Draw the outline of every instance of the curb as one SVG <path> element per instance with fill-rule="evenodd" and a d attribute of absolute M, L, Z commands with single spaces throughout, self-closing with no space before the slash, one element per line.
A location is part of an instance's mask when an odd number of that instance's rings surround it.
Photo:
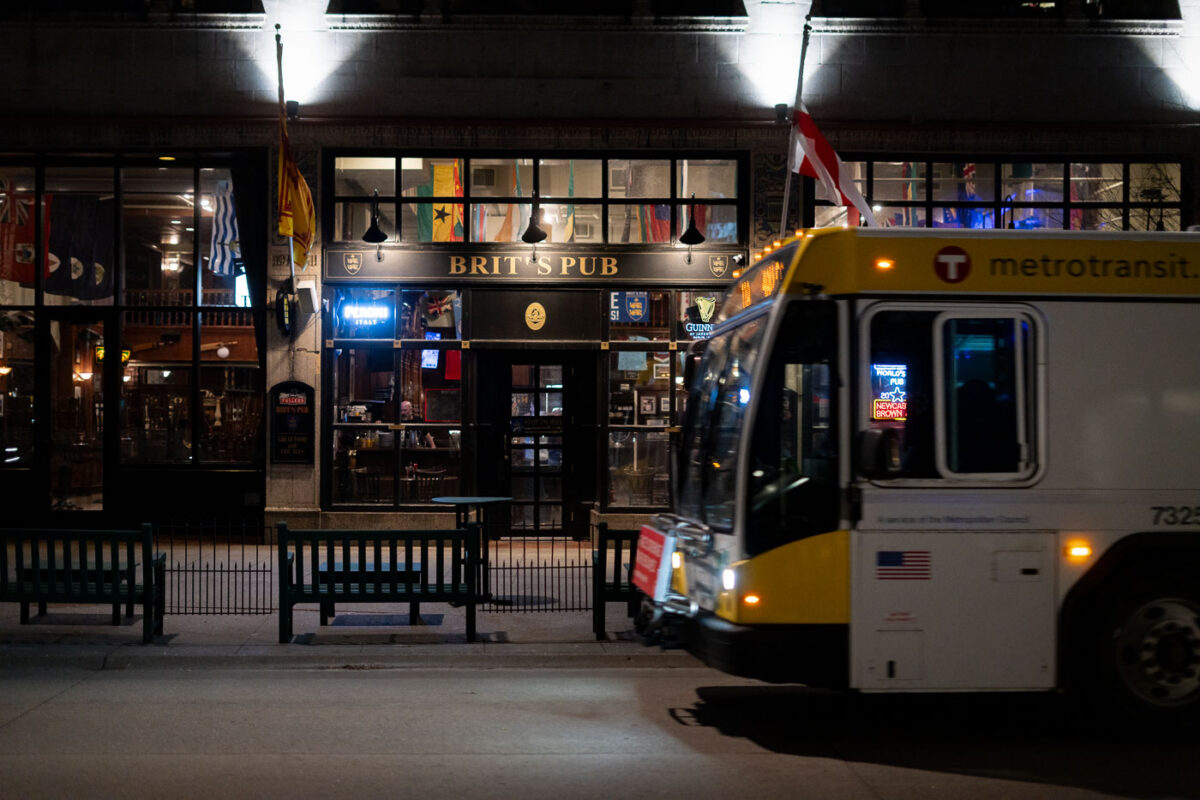
<path fill-rule="evenodd" d="M 64 668 L 94 671 L 148 669 L 359 669 L 363 670 L 536 668 L 541 669 L 658 669 L 703 668 L 703 664 L 685 651 L 651 648 L 636 644 L 607 643 L 585 644 L 496 644 L 479 643 L 426 645 L 315 645 L 189 646 L 163 647 L 132 645 L 108 647 L 57 645 L 0 645 L 0 669 Z"/>

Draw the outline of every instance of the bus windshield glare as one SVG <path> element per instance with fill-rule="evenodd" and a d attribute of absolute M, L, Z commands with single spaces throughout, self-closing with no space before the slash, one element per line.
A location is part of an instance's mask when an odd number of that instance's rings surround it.
<path fill-rule="evenodd" d="M 682 444 L 683 459 L 678 507 L 679 514 L 704 522 L 717 532 L 731 532 L 734 526 L 739 455 L 745 444 L 751 446 L 749 486 L 753 495 L 750 511 L 756 534 L 767 548 L 783 539 L 813 532 L 799 529 L 828 523 L 825 513 L 814 514 L 814 501 L 830 481 L 837 482 L 830 395 L 836 383 L 831 373 L 835 350 L 835 310 L 831 303 L 803 301 L 790 305 L 774 346 L 765 340 L 769 317 L 763 313 L 711 339 L 692 386 Z M 751 408 L 756 409 L 753 432 L 744 429 Z M 754 379 L 761 371 L 767 371 L 761 382 Z"/>

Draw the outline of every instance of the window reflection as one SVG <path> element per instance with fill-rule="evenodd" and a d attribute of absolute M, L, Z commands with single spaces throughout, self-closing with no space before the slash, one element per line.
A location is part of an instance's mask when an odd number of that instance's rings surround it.
<path fill-rule="evenodd" d="M 0 468 L 29 468 L 33 467 L 34 383 L 34 338 L 33 313 L 21 311 L 0 311 L 0 454 Z"/>

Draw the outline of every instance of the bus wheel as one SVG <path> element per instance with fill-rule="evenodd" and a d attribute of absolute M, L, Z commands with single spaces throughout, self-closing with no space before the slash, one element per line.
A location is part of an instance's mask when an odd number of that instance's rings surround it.
<path fill-rule="evenodd" d="M 1114 598 L 1101 631 L 1101 676 L 1107 685 L 1109 699 L 1124 723 L 1140 728 L 1177 728 L 1196 724 L 1200 715 L 1200 588 L 1195 575 L 1171 574 L 1132 583 Z"/>

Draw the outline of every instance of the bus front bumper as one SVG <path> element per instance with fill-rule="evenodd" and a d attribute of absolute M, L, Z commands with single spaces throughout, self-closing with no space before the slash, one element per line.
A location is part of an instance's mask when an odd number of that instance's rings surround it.
<path fill-rule="evenodd" d="M 672 615 L 667 625 L 678 640 L 694 655 L 708 665 L 727 673 L 772 682 L 793 682 L 830 688 L 845 688 L 848 684 L 848 627 L 844 625 L 824 625 L 812 624 L 747 626 L 733 623 L 701 609 L 690 616 Z"/>

